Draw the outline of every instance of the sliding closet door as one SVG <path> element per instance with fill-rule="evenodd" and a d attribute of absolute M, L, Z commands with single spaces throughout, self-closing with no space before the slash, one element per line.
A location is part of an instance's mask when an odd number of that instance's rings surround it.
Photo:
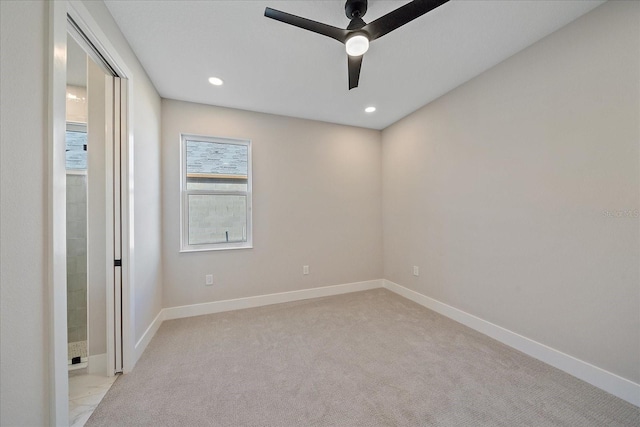
<path fill-rule="evenodd" d="M 122 337 L 122 292 L 123 266 L 122 233 L 122 186 L 124 170 L 122 164 L 122 143 L 126 136 L 126 83 L 121 78 L 108 76 L 105 83 L 108 115 L 107 134 L 108 148 L 105 153 L 106 157 L 110 185 L 107 189 L 107 224 L 110 225 L 108 240 L 107 261 L 111 267 L 109 271 L 108 283 L 111 284 L 108 297 L 107 316 L 108 325 L 112 332 L 108 338 L 108 354 L 110 361 L 110 373 L 122 372 L 123 368 Z"/>
<path fill-rule="evenodd" d="M 114 163 L 113 167 L 114 181 L 114 291 L 115 310 L 114 317 L 115 361 L 116 372 L 123 372 L 123 358 L 122 341 L 123 337 L 122 320 L 123 316 L 122 291 L 123 276 L 122 217 L 123 213 L 122 204 L 122 184 L 126 178 L 123 166 L 123 155 L 122 151 L 123 143 L 127 136 L 126 113 L 126 82 L 119 78 L 114 76 Z"/>

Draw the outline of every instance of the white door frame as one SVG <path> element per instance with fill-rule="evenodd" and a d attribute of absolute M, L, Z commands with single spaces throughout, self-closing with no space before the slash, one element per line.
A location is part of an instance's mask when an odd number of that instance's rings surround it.
<path fill-rule="evenodd" d="M 133 291 L 134 287 L 133 204 L 133 123 L 132 119 L 133 103 L 133 74 L 127 64 L 80 0 L 49 1 L 49 54 L 48 163 L 48 226 L 47 247 L 48 269 L 47 275 L 50 329 L 49 342 L 49 365 L 50 379 L 49 396 L 51 425 L 69 425 L 68 402 L 67 331 L 66 274 L 66 191 L 65 160 L 66 97 L 67 13 L 71 16 L 118 74 L 125 79 L 127 98 L 126 113 L 123 118 L 122 141 L 122 272 L 122 337 L 123 369 L 125 373 L 133 369 L 135 344 Z M 114 337 L 114 326 L 108 324 L 109 337 Z"/>

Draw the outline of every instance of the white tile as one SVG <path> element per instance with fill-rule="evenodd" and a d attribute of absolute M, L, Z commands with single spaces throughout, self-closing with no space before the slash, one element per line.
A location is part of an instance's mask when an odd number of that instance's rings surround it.
<path fill-rule="evenodd" d="M 70 425 L 74 427 L 80 427 L 84 425 L 118 376 L 108 377 L 93 375 L 76 375 L 69 377 L 69 415 Z"/>
<path fill-rule="evenodd" d="M 76 416 L 72 418 L 70 415 L 70 426 L 73 427 L 83 427 L 84 425 L 88 420 L 95 409 L 95 407 L 90 407 L 92 408 L 89 408 L 85 411 L 80 413 Z"/>

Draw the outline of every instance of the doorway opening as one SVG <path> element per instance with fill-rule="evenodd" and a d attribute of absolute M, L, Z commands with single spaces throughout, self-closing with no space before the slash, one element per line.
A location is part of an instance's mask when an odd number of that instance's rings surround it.
<path fill-rule="evenodd" d="M 121 145 L 126 125 L 126 92 L 120 78 L 113 68 L 71 17 L 67 15 L 66 133 L 65 140 L 67 284 L 67 362 L 69 372 L 69 425 L 83 425 L 123 368 L 122 323 L 122 225 L 121 192 L 122 172 Z"/>

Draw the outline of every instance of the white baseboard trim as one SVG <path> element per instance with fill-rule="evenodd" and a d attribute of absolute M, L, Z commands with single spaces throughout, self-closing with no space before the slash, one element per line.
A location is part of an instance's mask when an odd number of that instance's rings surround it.
<path fill-rule="evenodd" d="M 373 289 L 382 287 L 383 283 L 381 279 L 322 287 L 279 293 L 250 297 L 173 307 L 162 309 L 137 342 L 134 351 L 134 365 L 135 365 L 164 320 L 176 319 L 255 307 L 314 298 L 348 293 Z"/>
<path fill-rule="evenodd" d="M 383 287 L 395 293 L 486 335 L 526 354 L 561 370 L 622 399 L 636 406 L 640 406 L 640 385 L 607 371 L 504 328 L 419 293 L 387 280 L 383 280 Z"/>
<path fill-rule="evenodd" d="M 87 358 L 81 358 L 85 360 L 80 363 L 72 364 L 70 360 L 68 363 L 68 371 L 73 371 L 85 368 L 88 366 Z"/>
<path fill-rule="evenodd" d="M 87 374 L 94 374 L 103 376 L 107 376 L 107 353 L 102 353 L 104 354 L 91 355 L 88 357 L 88 361 Z"/>
<path fill-rule="evenodd" d="M 155 334 L 164 320 L 164 309 L 161 309 L 160 311 L 145 331 L 142 336 L 135 345 L 134 352 L 134 361 L 133 365 L 134 367 Z"/>
<path fill-rule="evenodd" d="M 164 320 L 168 320 L 223 312 L 341 294 L 374 289 L 382 287 L 486 335 L 526 354 L 572 375 L 636 406 L 640 406 L 640 385 L 569 355 L 441 302 L 387 280 L 381 279 L 286 292 L 167 308 L 161 310 L 135 346 L 135 362 L 137 362 Z M 106 354 L 93 357 L 104 356 L 104 369 L 106 372 Z M 89 369 L 92 370 L 92 360 L 90 356 Z M 93 366 L 100 366 L 99 363 L 93 362 Z"/>
<path fill-rule="evenodd" d="M 286 292 L 249 297 L 205 303 L 173 307 L 163 309 L 165 320 L 196 316 L 269 305 L 308 299 L 342 294 L 379 288 L 383 286 L 382 280 L 378 279 L 374 280 L 322 287 Z"/>

